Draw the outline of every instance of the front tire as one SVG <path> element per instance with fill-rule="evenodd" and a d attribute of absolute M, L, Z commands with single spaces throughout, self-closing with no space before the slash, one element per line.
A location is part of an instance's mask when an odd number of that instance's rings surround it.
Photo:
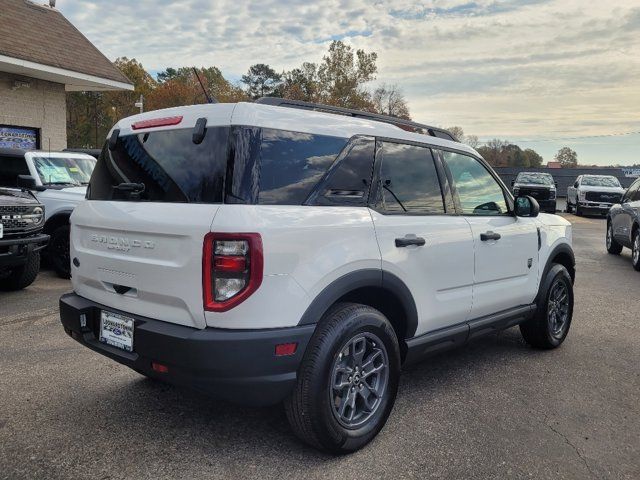
<path fill-rule="evenodd" d="M 613 235 L 613 229 L 610 220 L 607 224 L 606 243 L 606 248 L 608 253 L 614 255 L 619 255 L 624 247 L 616 241 Z"/>
<path fill-rule="evenodd" d="M 520 330 L 523 337 L 528 344 L 535 348 L 542 349 L 555 349 L 563 343 L 569 331 L 572 318 L 574 300 L 572 279 L 565 267 L 559 264 L 554 264 L 544 277 L 535 316 L 526 322 L 520 325 Z"/>
<path fill-rule="evenodd" d="M 575 208 L 575 215 L 581 217 L 583 214 L 582 210 L 579 205 L 580 204 L 576 203 Z"/>
<path fill-rule="evenodd" d="M 632 265 L 636 271 L 640 271 L 640 229 L 636 229 L 633 234 L 632 253 Z"/>
<path fill-rule="evenodd" d="M 32 284 L 35 280 L 39 272 L 40 264 L 40 252 L 36 252 L 30 254 L 25 264 L 19 267 L 12 268 L 8 276 L 0 279 L 0 290 L 10 291 L 21 290 Z"/>
<path fill-rule="evenodd" d="M 48 249 L 49 260 L 57 275 L 61 278 L 69 279 L 71 276 L 70 251 L 70 225 L 64 225 L 59 227 L 52 233 Z"/>
<path fill-rule="evenodd" d="M 390 323 L 382 313 L 368 306 L 354 303 L 340 303 L 331 308 L 320 322 L 305 352 L 294 391 L 285 402 L 286 413 L 293 430 L 301 440 L 319 449 L 338 454 L 350 453 L 361 448 L 371 441 L 384 426 L 395 402 L 400 371 L 400 353 L 397 337 Z"/>

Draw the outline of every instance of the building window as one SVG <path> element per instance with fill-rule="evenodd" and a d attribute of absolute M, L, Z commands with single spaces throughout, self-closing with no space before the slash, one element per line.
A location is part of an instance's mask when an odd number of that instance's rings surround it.
<path fill-rule="evenodd" d="M 39 129 L 24 127 L 5 125 L 0 125 L 0 148 L 31 150 L 37 150 L 40 146 Z"/>

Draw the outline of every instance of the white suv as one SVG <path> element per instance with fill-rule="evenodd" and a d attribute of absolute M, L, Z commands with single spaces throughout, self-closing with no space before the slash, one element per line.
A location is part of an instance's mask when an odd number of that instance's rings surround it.
<path fill-rule="evenodd" d="M 264 406 L 284 401 L 292 428 L 305 442 L 332 452 L 350 452 L 366 444 L 381 430 L 394 404 L 401 366 L 483 335 L 519 324 L 526 341 L 537 348 L 555 348 L 565 340 L 572 317 L 574 266 L 570 224 L 559 216 L 540 214 L 536 201 L 528 196 L 515 199 L 480 155 L 442 130 L 389 117 L 278 99 L 263 99 L 255 103 L 201 105 L 150 112 L 122 120 L 113 128 L 91 179 L 86 201 L 72 215 L 71 247 L 73 292 L 60 299 L 61 321 L 67 333 L 82 344 L 148 376 L 191 387 L 234 402 Z"/>

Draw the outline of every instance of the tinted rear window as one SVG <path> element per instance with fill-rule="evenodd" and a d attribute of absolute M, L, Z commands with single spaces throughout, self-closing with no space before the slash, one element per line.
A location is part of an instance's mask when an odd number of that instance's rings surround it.
<path fill-rule="evenodd" d="M 95 200 L 128 200 L 128 195 L 113 187 L 123 183 L 144 183 L 145 189 L 139 200 L 158 202 L 222 203 L 224 180 L 227 163 L 229 127 L 214 127 L 207 129 L 203 140 L 199 145 L 192 141 L 193 129 L 181 129 L 151 132 L 119 137 L 115 149 L 111 152 L 105 145 L 91 180 L 88 198 Z"/>

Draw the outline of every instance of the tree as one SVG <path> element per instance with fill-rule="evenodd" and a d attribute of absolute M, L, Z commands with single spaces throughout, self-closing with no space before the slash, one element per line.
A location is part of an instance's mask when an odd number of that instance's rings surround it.
<path fill-rule="evenodd" d="M 478 148 L 477 150 L 489 164 L 495 167 L 504 167 L 508 166 L 523 167 L 527 168 L 532 167 L 541 167 L 543 159 L 539 154 L 532 149 L 528 149 L 522 150 L 519 146 L 504 140 L 493 139 L 485 145 Z"/>
<path fill-rule="evenodd" d="M 376 64 L 377 56 L 375 52 L 367 53 L 363 50 L 353 51 L 352 47 L 341 41 L 333 41 L 329 47 L 328 54 L 324 57 L 317 70 L 317 75 L 320 88 L 320 96 L 322 103 L 343 107 L 361 109 L 371 106 L 370 95 L 362 86 L 366 83 L 375 79 L 377 68 Z"/>
<path fill-rule="evenodd" d="M 461 142 L 466 144 L 474 148 L 478 147 L 479 142 L 478 137 L 474 135 L 465 135 L 463 128 L 458 126 L 454 126 L 446 129 L 451 133 Z"/>
<path fill-rule="evenodd" d="M 410 119 L 409 109 L 405 98 L 402 92 L 397 85 L 388 86 L 385 83 L 375 90 L 372 97 L 373 109 L 374 113 L 377 113 L 405 119 Z"/>
<path fill-rule="evenodd" d="M 319 83 L 317 73 L 317 66 L 315 63 L 305 62 L 299 67 L 287 72 L 283 72 L 282 77 L 282 82 L 279 88 L 279 92 L 282 97 L 295 100 L 314 102 L 320 101 L 319 96 Z"/>
<path fill-rule="evenodd" d="M 259 63 L 250 67 L 246 75 L 242 75 L 241 82 L 245 84 L 247 88 L 246 92 L 251 98 L 255 99 L 266 96 L 271 96 L 278 93 L 279 86 L 282 80 L 282 74 L 278 73 L 267 64 Z"/>
<path fill-rule="evenodd" d="M 569 147 L 562 147 L 557 153 L 554 157 L 555 161 L 560 163 L 562 168 L 575 168 L 578 164 L 577 153 Z"/>

